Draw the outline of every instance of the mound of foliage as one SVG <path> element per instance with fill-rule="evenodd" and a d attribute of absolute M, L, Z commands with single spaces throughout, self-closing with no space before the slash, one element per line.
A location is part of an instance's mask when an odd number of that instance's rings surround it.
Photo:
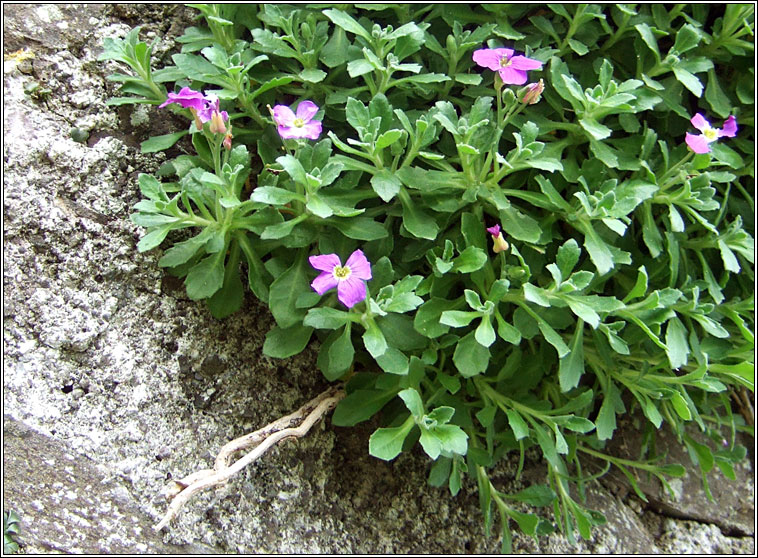
<path fill-rule="evenodd" d="M 143 197 L 131 219 L 148 230 L 137 249 L 164 248 L 158 264 L 184 280 L 189 298 L 206 301 L 214 317 L 233 319 L 248 289 L 269 307 L 276 321 L 262 349 L 267 356 L 287 358 L 318 342 L 318 367 L 328 381 L 344 381 L 347 394 L 333 413 L 333 424 L 350 427 L 381 412 L 382 425 L 369 439 L 369 453 L 387 461 L 419 444 L 433 461 L 428 482 L 457 494 L 467 476 L 477 483 L 487 533 L 498 511 L 504 550 L 509 551 L 513 524 L 531 536 L 560 529 L 573 541 L 577 531 L 584 538 L 605 518 L 582 503 L 583 483 L 603 473 L 581 467 L 588 456 L 621 470 L 642 499 L 635 475 L 682 476 L 683 465 L 662 465 L 652 443 L 638 461 L 615 457 L 603 449 L 616 432 L 617 416 L 641 410 L 647 439 L 667 423 L 704 475 L 716 467 L 728 478 L 746 450 L 735 442 L 736 432 L 753 430 L 748 401 L 754 378 L 754 198 L 754 58 L 752 5 L 508 5 L 444 4 L 327 6 L 326 5 L 196 5 L 199 25 L 187 29 L 169 65 L 151 68 L 151 46 L 139 40 L 139 27 L 122 40 L 106 39 L 102 60 L 118 60 L 129 72 L 110 76 L 121 85 L 111 104 L 147 103 L 153 119 L 170 111 L 187 116 L 188 128 L 145 140 L 141 150 L 184 152 L 138 181 Z M 543 455 L 547 481 L 511 495 L 499 489 L 488 473 L 505 455 L 519 454 L 518 477 L 530 447 Z M 715 441 L 711 448 L 692 439 L 690 428 L 703 430 Z"/>

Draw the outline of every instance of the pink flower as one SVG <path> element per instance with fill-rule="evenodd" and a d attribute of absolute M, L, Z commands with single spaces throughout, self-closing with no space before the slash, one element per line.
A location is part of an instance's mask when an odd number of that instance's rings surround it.
<path fill-rule="evenodd" d="M 292 139 L 305 138 L 317 140 L 322 130 L 322 123 L 316 120 L 312 120 L 320 108 L 308 99 L 299 103 L 295 114 L 288 106 L 282 105 L 276 105 L 272 111 L 273 119 L 277 126 L 278 132 L 283 139 Z"/>
<path fill-rule="evenodd" d="M 188 87 L 184 87 L 179 93 L 169 93 L 167 100 L 158 107 L 163 108 L 169 104 L 176 103 L 185 108 L 189 108 L 196 120 L 197 129 L 201 129 L 203 123 L 214 120 L 214 115 L 216 116 L 215 123 L 211 126 L 218 130 L 224 129 L 224 131 L 218 131 L 213 133 L 225 133 L 224 122 L 230 120 L 227 111 L 220 111 L 220 102 L 218 96 L 211 94 L 203 94 L 193 90 Z"/>
<path fill-rule="evenodd" d="M 505 48 L 497 48 L 493 49 L 480 49 L 473 52 L 473 60 L 479 65 L 490 69 L 494 71 L 498 71 L 504 84 L 524 85 L 527 80 L 527 75 L 526 71 L 541 69 L 543 64 L 542 62 L 519 55 L 514 56 L 514 50 Z"/>
<path fill-rule="evenodd" d="M 197 111 L 203 110 L 205 106 L 205 97 L 199 92 L 193 90 L 188 87 L 184 87 L 179 93 L 168 93 L 168 98 L 163 104 L 159 105 L 159 108 L 163 108 L 169 104 L 174 103 L 178 103 L 184 108 L 191 108 Z"/>
<path fill-rule="evenodd" d="M 372 279 L 371 265 L 361 250 L 356 250 L 350 256 L 343 267 L 337 254 L 332 254 L 308 257 L 310 264 L 313 268 L 322 272 L 311 284 L 312 288 L 320 295 L 336 287 L 339 301 L 349 308 L 366 298 L 366 288 L 363 281 Z"/>
<path fill-rule="evenodd" d="M 685 141 L 692 151 L 699 154 L 707 153 L 711 151 L 710 144 L 714 142 L 721 137 L 735 137 L 737 132 L 737 124 L 734 116 L 729 116 L 724 123 L 722 129 L 715 128 L 711 127 L 710 123 L 704 118 L 702 114 L 697 113 L 691 120 L 692 125 L 702 133 L 698 135 L 686 133 Z"/>
<path fill-rule="evenodd" d="M 493 252 L 498 253 L 507 250 L 509 246 L 508 242 L 504 238 L 501 231 L 499 223 L 491 227 L 486 229 L 490 234 L 493 240 Z"/>

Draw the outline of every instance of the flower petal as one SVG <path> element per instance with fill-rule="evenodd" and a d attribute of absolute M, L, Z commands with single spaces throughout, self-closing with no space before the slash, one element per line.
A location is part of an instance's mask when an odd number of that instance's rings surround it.
<path fill-rule="evenodd" d="M 326 292 L 339 285 L 340 283 L 332 274 L 327 272 L 323 272 L 311 282 L 311 286 L 319 295 L 323 295 Z"/>
<path fill-rule="evenodd" d="M 519 56 L 513 56 L 510 60 L 512 67 L 519 70 L 537 70 L 542 68 L 543 63 L 537 60 L 533 59 L 523 56 L 517 55 Z"/>
<path fill-rule="evenodd" d="M 313 120 L 306 123 L 301 129 L 301 136 L 308 139 L 315 140 L 319 137 L 322 131 L 322 121 Z"/>
<path fill-rule="evenodd" d="M 492 227 L 486 229 L 492 236 L 496 236 L 500 234 L 500 226 L 501 225 L 497 224 Z"/>
<path fill-rule="evenodd" d="M 347 267 L 352 271 L 350 277 L 357 277 L 358 279 L 369 280 L 372 278 L 371 265 L 361 250 L 355 250 L 348 259 L 345 265 Z"/>
<path fill-rule="evenodd" d="M 309 100 L 306 100 L 299 103 L 296 112 L 296 116 L 306 122 L 310 121 L 318 112 L 319 108 L 316 104 Z"/>
<path fill-rule="evenodd" d="M 513 51 L 510 49 L 497 48 L 499 49 L 480 49 L 473 52 L 473 60 L 479 65 L 496 71 L 500 69 L 500 60 L 504 57 L 512 56 Z"/>
<path fill-rule="evenodd" d="M 735 117 L 733 115 L 728 117 L 724 123 L 723 128 L 717 132 L 719 132 L 719 137 L 735 137 L 737 132 L 737 125 Z"/>
<path fill-rule="evenodd" d="M 698 113 L 691 118 L 691 123 L 697 130 L 703 131 L 710 127 L 710 123 L 706 120 L 702 114 Z"/>
<path fill-rule="evenodd" d="M 352 274 L 348 279 L 339 282 L 337 286 L 338 298 L 344 305 L 350 308 L 366 298 L 366 287 L 362 280 Z"/>
<path fill-rule="evenodd" d="M 696 153 L 701 154 L 710 152 L 709 142 L 707 140 L 704 135 L 697 135 L 686 133 L 685 141 L 692 151 Z"/>
<path fill-rule="evenodd" d="M 309 262 L 312 267 L 317 270 L 331 273 L 334 268 L 341 265 L 341 261 L 337 254 L 325 254 L 327 255 L 309 256 Z"/>
<path fill-rule="evenodd" d="M 193 108 L 197 110 L 203 110 L 205 102 L 204 104 L 205 99 L 201 92 L 195 91 L 188 87 L 183 87 L 179 93 L 168 93 L 168 99 L 158 107 L 162 108 L 172 103 L 177 103 L 184 108 Z"/>
<path fill-rule="evenodd" d="M 281 127 L 292 127 L 294 123 L 296 117 L 292 110 L 288 106 L 282 105 L 277 105 L 272 109 L 274 122 Z"/>
<path fill-rule="evenodd" d="M 505 67 L 499 69 L 500 76 L 504 84 L 508 84 L 523 85 L 527 80 L 527 75 L 525 71 L 516 69 L 511 67 Z"/>

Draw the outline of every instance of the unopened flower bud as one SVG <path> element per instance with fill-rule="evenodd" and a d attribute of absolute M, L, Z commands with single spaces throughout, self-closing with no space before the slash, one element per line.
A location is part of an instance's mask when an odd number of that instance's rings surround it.
<path fill-rule="evenodd" d="M 201 131 L 203 128 L 203 124 L 200 118 L 199 117 L 197 110 L 194 108 L 190 107 L 189 109 L 192 114 L 194 117 L 195 125 L 197 129 L 197 130 Z"/>
<path fill-rule="evenodd" d="M 542 79 L 541 79 L 536 83 L 529 84 L 523 97 L 522 98 L 522 102 L 525 104 L 536 104 L 541 99 L 541 95 L 544 90 L 544 83 Z"/>
<path fill-rule="evenodd" d="M 227 130 L 222 116 L 219 111 L 214 111 L 212 115 L 209 129 L 211 133 L 218 134 L 225 134 Z"/>
<path fill-rule="evenodd" d="M 493 242 L 493 251 L 497 253 L 505 251 L 509 248 L 509 244 L 504 238 L 500 229 L 499 224 L 494 226 L 486 229 L 491 235 Z"/>
<path fill-rule="evenodd" d="M 231 132 L 231 126 L 230 126 L 227 132 L 223 141 L 223 145 L 227 150 L 231 150 L 232 148 L 232 141 L 231 141 L 233 136 Z"/>

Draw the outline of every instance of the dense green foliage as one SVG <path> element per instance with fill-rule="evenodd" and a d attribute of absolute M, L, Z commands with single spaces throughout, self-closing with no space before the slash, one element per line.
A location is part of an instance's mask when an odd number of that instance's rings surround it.
<path fill-rule="evenodd" d="M 230 118 L 233 148 L 222 147 L 223 134 L 198 125 L 144 141 L 143 152 L 169 149 L 190 132 L 193 152 L 177 155 L 154 176 L 142 175 L 134 222 L 147 228 L 139 251 L 165 246 L 159 264 L 184 279 L 189 297 L 207 301 L 215 317 L 229 316 L 239 309 L 244 295 L 241 267 L 251 292 L 269 306 L 277 324 L 267 335 L 264 353 L 281 359 L 298 353 L 313 339 L 320 343 L 318 367 L 329 381 L 346 380 L 347 395 L 333 414 L 333 423 L 349 427 L 381 411 L 384 426 L 370 437 L 370 454 L 388 461 L 418 443 L 434 461 L 428 481 L 456 494 L 467 476 L 477 482 L 487 533 L 493 522 L 493 503 L 502 523 L 504 550 L 510 549 L 510 524 L 531 535 L 562 529 L 571 541 L 576 530 L 585 539 L 604 516 L 586 508 L 570 485 L 587 481 L 580 462 L 588 455 L 620 468 L 643 499 L 634 481 L 636 471 L 664 478 L 685 474 L 683 465 L 662 465 L 652 452 L 633 462 L 603 452 L 616 430 L 617 416 L 640 409 L 649 435 L 666 424 L 688 448 L 703 476 L 716 467 L 729 478 L 745 450 L 734 442 L 736 432 L 753 428 L 732 408 L 730 398 L 753 388 L 754 196 L 754 55 L 751 5 L 481 5 L 465 4 L 321 6 L 198 5 L 198 26 L 187 29 L 170 64 L 151 70 L 151 47 L 139 41 L 137 28 L 123 40 L 107 39 L 101 59 L 125 62 L 131 73 L 113 75 L 122 95 L 111 102 L 160 104 L 183 87 L 217 95 Z M 332 291 L 320 297 L 309 285 L 318 273 L 307 264 L 309 255 L 338 254 L 342 262 L 359 248 L 373 264 L 367 299 L 346 310 Z M 545 81 L 541 99 L 525 98 L 530 87 L 503 84 L 498 73 L 473 63 L 475 49 L 507 47 L 545 64 L 529 73 L 529 82 Z M 542 451 L 548 481 L 508 495 L 492 482 L 487 472 L 511 451 L 521 456 L 532 446 Z M 280 138 L 266 105 L 295 105 L 305 99 L 317 104 L 324 131 L 319 141 Z M 684 142 L 697 112 L 718 127 L 731 114 L 739 127 L 737 135 L 710 143 L 710 153 L 694 154 Z M 495 254 L 486 229 L 499 224 L 509 248 Z M 690 427 L 707 432 L 716 441 L 711 449 L 689 437 Z M 150 112 L 156 120 L 171 110 L 193 117 L 174 104 Z M 533 509 L 552 506 L 553 517 Z M 177 242 L 176 229 L 192 229 Z"/>

